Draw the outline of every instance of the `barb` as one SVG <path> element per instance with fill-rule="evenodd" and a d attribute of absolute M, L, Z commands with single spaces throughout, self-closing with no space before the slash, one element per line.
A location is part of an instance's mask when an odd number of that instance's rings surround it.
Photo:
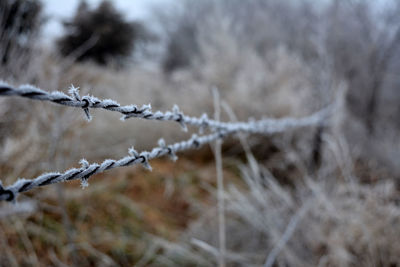
<path fill-rule="evenodd" d="M 169 121 L 174 121 L 179 123 L 185 132 L 187 129 L 186 125 L 196 126 L 202 134 L 205 128 L 209 128 L 213 131 L 242 131 L 252 133 L 269 134 L 271 129 L 280 128 L 286 128 L 291 125 L 298 127 L 299 123 L 303 123 L 304 125 L 314 124 L 316 120 L 320 120 L 324 117 L 325 118 L 329 115 L 331 108 L 329 107 L 309 117 L 305 120 L 293 118 L 277 119 L 265 119 L 256 121 L 242 122 L 222 122 L 214 120 L 208 118 L 207 114 L 203 114 L 200 118 L 192 117 L 186 115 L 180 111 L 178 106 L 174 106 L 172 111 L 163 112 L 159 111 L 153 112 L 150 105 L 144 105 L 140 107 L 136 105 L 130 105 L 122 106 L 116 101 L 109 99 L 101 100 L 93 96 L 87 95 L 81 97 L 78 92 L 78 88 L 71 86 L 69 91 L 70 95 L 58 91 L 48 92 L 30 85 L 22 85 L 16 88 L 4 82 L 0 82 L 0 96 L 17 96 L 29 98 L 35 100 L 47 101 L 62 105 L 84 109 L 87 120 L 91 120 L 91 116 L 89 110 L 95 108 L 99 108 L 120 113 L 123 115 L 120 119 L 125 120 L 131 118 L 139 118 L 148 120 Z"/>

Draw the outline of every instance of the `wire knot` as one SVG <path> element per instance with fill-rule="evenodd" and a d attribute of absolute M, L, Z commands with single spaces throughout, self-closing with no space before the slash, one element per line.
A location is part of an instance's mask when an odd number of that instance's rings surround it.
<path fill-rule="evenodd" d="M 129 152 L 128 150 L 129 155 L 135 158 L 135 159 L 139 158 L 140 155 L 139 154 L 134 148 L 133 145 L 130 149 L 129 147 Z"/>
<path fill-rule="evenodd" d="M 196 147 L 196 149 L 200 147 L 200 141 L 198 140 L 198 136 L 195 134 L 194 133 L 190 139 L 190 142 L 195 149 Z"/>
<path fill-rule="evenodd" d="M 162 138 L 160 138 L 158 142 L 158 145 L 163 149 L 168 151 L 168 155 L 172 161 L 176 161 L 178 158 L 175 153 L 171 146 L 167 146 L 165 140 Z"/>
<path fill-rule="evenodd" d="M 143 166 L 147 169 L 151 171 L 152 169 L 148 161 L 148 156 L 149 158 L 148 152 L 143 152 L 139 154 L 134 148 L 133 145 L 129 150 L 128 152 L 130 156 L 134 158 L 135 160 L 137 159 L 141 159 L 141 162 Z"/>
<path fill-rule="evenodd" d="M 90 166 L 89 162 L 85 159 L 81 159 L 79 163 L 81 164 L 81 166 L 82 172 L 88 169 Z M 88 181 L 88 177 L 84 176 L 80 178 L 81 182 L 81 187 L 84 188 L 88 187 L 89 185 Z"/>
<path fill-rule="evenodd" d="M 175 121 L 177 121 L 180 125 L 183 131 L 187 132 L 187 130 L 188 130 L 185 122 L 184 121 L 184 117 L 183 113 L 182 113 L 177 105 L 174 105 L 172 111 L 175 117 L 176 117 Z"/>
<path fill-rule="evenodd" d="M 79 92 L 79 87 L 74 87 L 72 84 L 69 90 L 70 95 L 77 101 L 81 102 L 82 106 L 82 110 L 83 109 L 86 116 L 87 121 L 91 121 L 92 117 L 89 111 L 89 107 L 91 103 L 91 100 L 89 96 L 85 96 L 82 98 L 80 97 Z"/>
<path fill-rule="evenodd" d="M 209 122 L 208 116 L 205 112 L 201 117 L 200 119 L 201 123 L 199 129 L 199 133 L 202 134 L 203 134 L 205 130 L 208 126 L 209 125 L 208 120 Z"/>
<path fill-rule="evenodd" d="M 145 168 L 151 171 L 152 169 L 151 165 L 149 163 L 149 158 L 148 160 L 149 155 L 148 152 L 142 152 L 139 156 L 142 160 L 141 162 L 144 167 Z"/>

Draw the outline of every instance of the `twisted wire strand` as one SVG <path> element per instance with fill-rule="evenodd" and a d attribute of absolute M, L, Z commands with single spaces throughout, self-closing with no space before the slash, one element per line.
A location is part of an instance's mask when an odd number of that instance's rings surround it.
<path fill-rule="evenodd" d="M 89 110 L 92 108 L 99 108 L 120 113 L 123 115 L 120 119 L 125 120 L 131 118 L 139 118 L 148 120 L 169 121 L 177 121 L 186 132 L 187 128 L 186 125 L 198 127 L 201 134 L 205 128 L 209 128 L 214 131 L 243 131 L 251 133 L 269 133 L 270 128 L 282 127 L 286 127 L 291 124 L 298 125 L 300 119 L 291 118 L 281 119 L 264 119 L 256 121 L 242 122 L 222 122 L 214 120 L 208 118 L 207 114 L 204 114 L 200 117 L 191 117 L 186 115 L 180 111 L 178 106 L 175 105 L 171 111 L 162 112 L 160 111 L 153 112 L 150 105 L 144 105 L 140 107 L 136 105 L 130 105 L 122 106 L 116 101 L 109 99 L 101 100 L 93 96 L 87 95 L 80 97 L 78 88 L 71 86 L 69 93 L 70 95 L 58 91 L 48 92 L 31 85 L 22 85 L 18 87 L 14 87 L 7 83 L 0 81 L 0 96 L 19 96 L 35 100 L 48 101 L 58 104 L 72 107 L 81 108 L 84 110 L 87 120 L 92 120 Z M 330 108 L 327 108 L 315 114 L 317 120 L 321 115 L 328 116 Z"/>
<path fill-rule="evenodd" d="M 0 200 L 15 201 L 18 194 L 24 192 L 43 186 L 67 181 L 80 179 L 83 187 L 87 186 L 87 180 L 93 175 L 115 168 L 129 166 L 137 164 L 141 164 L 146 168 L 151 170 L 149 160 L 168 155 L 174 160 L 178 159 L 175 153 L 179 152 L 199 148 L 204 145 L 212 142 L 220 138 L 222 139 L 228 136 L 241 131 L 250 132 L 259 132 L 272 134 L 285 131 L 289 129 L 294 128 L 315 125 L 322 122 L 325 118 L 325 112 L 319 112 L 310 116 L 299 119 L 288 118 L 277 121 L 273 124 L 258 124 L 253 127 L 250 123 L 250 130 L 239 127 L 232 127 L 228 130 L 222 131 L 217 131 L 207 135 L 198 136 L 194 135 L 188 140 L 175 143 L 171 145 L 167 145 L 163 139 L 159 139 L 158 146 L 149 151 L 144 151 L 139 153 L 133 148 L 129 149 L 129 155 L 118 160 L 108 159 L 99 164 L 94 162 L 90 164 L 84 159 L 80 160 L 81 167 L 69 169 L 63 173 L 57 172 L 45 173 L 33 179 L 19 179 L 13 184 L 7 187 L 3 187 L 0 181 Z"/>
<path fill-rule="evenodd" d="M 190 149 L 196 149 L 219 138 L 222 138 L 232 133 L 226 132 L 220 132 L 202 136 L 193 135 L 189 140 L 180 142 L 170 145 L 166 145 L 163 139 L 159 139 L 159 145 L 150 151 L 144 151 L 139 153 L 133 148 L 129 149 L 129 155 L 118 160 L 108 159 L 99 164 L 97 163 L 89 163 L 84 159 L 80 160 L 81 167 L 69 169 L 63 173 L 57 172 L 45 173 L 33 179 L 19 179 L 13 184 L 7 187 L 3 187 L 0 182 L 0 200 L 14 201 L 19 193 L 28 191 L 38 187 L 68 181 L 80 179 L 84 188 L 88 185 L 87 180 L 93 175 L 115 168 L 141 164 L 146 168 L 151 170 L 149 160 L 168 155 L 174 160 L 177 160 L 176 153 Z"/>

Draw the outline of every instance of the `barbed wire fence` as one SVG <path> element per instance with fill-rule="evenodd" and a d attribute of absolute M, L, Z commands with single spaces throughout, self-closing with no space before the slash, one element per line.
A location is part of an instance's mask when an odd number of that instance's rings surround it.
<path fill-rule="evenodd" d="M 192 149 L 197 149 L 216 140 L 225 138 L 240 132 L 268 135 L 285 131 L 291 129 L 309 126 L 325 124 L 328 118 L 333 112 L 333 105 L 319 111 L 309 116 L 301 118 L 291 118 L 251 120 L 247 122 L 223 122 L 211 119 L 205 114 L 199 117 L 191 117 L 186 115 L 175 105 L 171 111 L 163 112 L 159 111 L 153 112 L 150 105 L 144 105 L 140 107 L 136 105 L 129 105 L 123 106 L 111 99 L 102 100 L 91 95 L 80 96 L 79 89 L 71 85 L 69 95 L 58 91 L 48 92 L 31 85 L 23 85 L 15 87 L 5 82 L 0 82 L 0 97 L 8 97 L 15 96 L 27 98 L 34 100 L 46 101 L 65 106 L 83 109 L 85 116 L 88 121 L 92 119 L 90 109 L 98 108 L 123 114 L 122 119 L 139 118 L 147 120 L 172 121 L 179 123 L 183 130 L 187 132 L 187 125 L 197 127 L 200 135 L 193 134 L 190 139 L 169 145 L 162 139 L 158 141 L 158 146 L 149 151 L 138 152 L 133 147 L 129 149 L 129 155 L 117 160 L 107 159 L 100 163 L 90 163 L 84 159 L 80 160 L 81 167 L 70 169 L 64 172 L 55 172 L 45 173 L 33 179 L 18 179 L 14 184 L 4 187 L 0 180 L 0 200 L 15 202 L 19 194 L 42 186 L 74 180 L 81 180 L 81 186 L 86 187 L 91 176 L 114 168 L 140 164 L 151 170 L 149 160 L 169 155 L 173 160 L 177 159 L 176 153 Z M 205 130 L 209 130 L 209 134 L 204 134 Z"/>

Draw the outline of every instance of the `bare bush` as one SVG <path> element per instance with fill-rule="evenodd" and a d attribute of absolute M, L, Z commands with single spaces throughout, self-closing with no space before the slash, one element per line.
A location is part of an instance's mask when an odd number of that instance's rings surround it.
<path fill-rule="evenodd" d="M 106 64 L 113 60 L 120 64 L 124 59 L 132 54 L 136 44 L 146 38 L 146 33 L 143 25 L 137 22 L 133 23 L 127 22 L 119 11 L 118 12 L 110 1 L 102 1 L 96 9 L 90 10 L 86 2 L 82 1 L 78 7 L 74 18 L 64 23 L 64 25 L 67 31 L 64 37 L 58 40 L 59 51 L 65 56 L 73 56 L 79 61 L 88 60 L 92 60 L 99 64 Z"/>

